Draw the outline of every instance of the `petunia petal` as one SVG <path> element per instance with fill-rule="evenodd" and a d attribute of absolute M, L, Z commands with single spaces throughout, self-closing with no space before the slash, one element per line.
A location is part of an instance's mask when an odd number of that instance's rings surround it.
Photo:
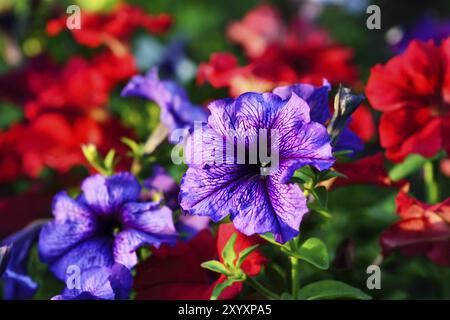
<path fill-rule="evenodd" d="M 111 267 L 114 263 L 112 253 L 113 251 L 112 246 L 113 244 L 112 239 L 105 237 L 92 237 L 78 244 L 63 255 L 55 260 L 49 265 L 50 269 L 58 279 L 65 279 L 68 266 L 74 265 L 83 270 L 94 267 Z"/>
<path fill-rule="evenodd" d="M 133 229 L 128 229 L 118 233 L 114 241 L 113 253 L 114 257 L 114 261 L 123 265 L 130 269 L 134 267 L 137 263 L 137 257 L 136 250 L 145 244 L 152 245 L 159 247 L 161 243 L 166 242 L 170 240 L 175 240 L 175 237 L 168 236 L 164 237 L 156 235 Z"/>
<path fill-rule="evenodd" d="M 83 194 L 81 199 L 96 213 L 102 215 L 107 215 L 116 212 L 123 203 L 137 200 L 140 194 L 141 188 L 136 178 L 131 174 L 127 172 L 121 172 L 110 177 L 105 177 L 99 174 L 86 178 L 81 187 Z"/>

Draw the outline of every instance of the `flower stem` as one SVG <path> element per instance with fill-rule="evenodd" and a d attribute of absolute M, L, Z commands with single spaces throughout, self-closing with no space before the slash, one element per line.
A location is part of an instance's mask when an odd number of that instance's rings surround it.
<path fill-rule="evenodd" d="M 299 262 L 298 258 L 294 257 L 295 256 L 290 256 L 291 268 L 292 291 L 292 298 L 295 300 L 297 297 L 297 295 L 299 288 L 300 281 L 299 276 L 299 265 L 298 267 Z M 290 241 L 290 245 L 291 249 L 293 252 L 297 252 L 298 240 L 299 240 L 298 236 Z"/>
<path fill-rule="evenodd" d="M 299 290 L 299 276 L 298 259 L 294 257 L 291 256 L 290 259 L 291 263 L 291 267 L 292 287 L 292 298 L 295 300 L 297 298 L 297 294 Z"/>
<path fill-rule="evenodd" d="M 432 161 L 428 161 L 424 164 L 423 169 L 424 178 L 425 186 L 426 190 L 427 202 L 431 204 L 437 203 L 439 200 L 439 187 L 437 182 L 435 178 L 433 165 Z"/>
<path fill-rule="evenodd" d="M 279 300 L 280 298 L 279 296 L 270 290 L 265 287 L 253 278 L 251 277 L 247 277 L 247 280 L 250 285 L 258 292 L 262 295 L 271 300 Z"/>

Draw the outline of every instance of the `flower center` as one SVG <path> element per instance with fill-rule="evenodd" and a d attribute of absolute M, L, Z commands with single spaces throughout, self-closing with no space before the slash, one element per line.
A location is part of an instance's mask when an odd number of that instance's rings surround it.
<path fill-rule="evenodd" d="M 99 222 L 101 231 L 103 235 L 113 237 L 122 229 L 122 225 L 119 219 L 114 215 L 113 216 L 101 217 Z"/>

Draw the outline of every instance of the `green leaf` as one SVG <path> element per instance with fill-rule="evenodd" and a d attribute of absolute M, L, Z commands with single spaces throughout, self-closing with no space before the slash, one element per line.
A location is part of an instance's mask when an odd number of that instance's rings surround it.
<path fill-rule="evenodd" d="M 103 175 L 108 176 L 114 174 L 114 169 L 117 162 L 115 158 L 116 153 L 114 149 L 109 150 L 104 160 L 98 151 L 95 145 L 91 144 L 85 144 L 81 146 L 81 148 L 83 153 L 90 165 Z"/>
<path fill-rule="evenodd" d="M 347 176 L 337 171 L 331 170 L 324 170 L 326 171 L 321 171 L 319 174 L 319 181 L 325 181 L 336 177 L 347 178 L 348 178 Z"/>
<path fill-rule="evenodd" d="M 114 149 L 111 149 L 107 154 L 104 160 L 104 165 L 106 170 L 107 169 L 111 174 L 114 172 L 115 162 L 115 157 L 116 153 Z"/>
<path fill-rule="evenodd" d="M 297 295 L 298 299 L 306 300 L 333 299 L 351 299 L 368 300 L 372 297 L 368 295 L 361 290 L 353 287 L 345 283 L 339 281 L 331 280 L 324 280 L 309 284 L 299 290 Z"/>
<path fill-rule="evenodd" d="M 231 274 L 227 269 L 224 264 L 216 260 L 212 260 L 201 263 L 201 267 L 202 267 L 211 271 L 226 275 L 231 275 Z"/>
<path fill-rule="evenodd" d="M 320 269 L 325 270 L 329 268 L 329 257 L 327 249 L 324 243 L 320 239 L 316 238 L 310 238 L 303 243 L 300 247 L 297 252 L 283 248 L 282 250 L 292 256 L 307 262 L 311 264 Z"/>
<path fill-rule="evenodd" d="M 239 281 L 240 280 L 232 279 L 228 279 L 223 282 L 218 284 L 217 284 L 213 290 L 210 300 L 217 300 L 223 290 L 230 286 L 234 283 Z"/>
<path fill-rule="evenodd" d="M 234 233 L 230 238 L 224 247 L 222 252 L 221 254 L 226 266 L 230 267 L 234 267 L 234 260 L 235 262 L 237 256 L 236 255 L 234 248 L 235 243 L 237 238 L 237 233 Z"/>
<path fill-rule="evenodd" d="M 421 168 L 425 163 L 427 159 L 417 154 L 411 154 L 406 158 L 404 162 L 393 166 L 389 172 L 389 176 L 393 181 L 397 181 L 402 179 L 412 174 Z"/>
<path fill-rule="evenodd" d="M 252 246 L 251 246 L 243 250 L 239 253 L 238 260 L 236 264 L 237 267 L 240 268 L 242 264 L 248 255 L 252 253 L 259 245 L 257 244 Z"/>
<path fill-rule="evenodd" d="M 316 177 L 316 173 L 315 173 L 313 168 L 309 166 L 305 166 L 294 172 L 294 178 L 299 178 L 305 182 L 309 181 L 310 180 L 314 180 Z"/>
<path fill-rule="evenodd" d="M 280 243 L 279 243 L 275 240 L 274 235 L 271 233 L 266 233 L 264 234 L 260 234 L 261 239 L 262 238 L 268 242 L 274 245 L 282 247 L 284 245 Z"/>
<path fill-rule="evenodd" d="M 314 211 L 320 214 L 324 217 L 328 219 L 332 218 L 332 216 L 329 210 L 328 209 L 323 207 L 319 202 L 320 201 L 315 201 L 313 202 L 307 204 L 309 210 Z"/>
<path fill-rule="evenodd" d="M 327 208 L 328 204 L 328 192 L 325 186 L 319 186 L 312 190 L 311 193 L 314 197 L 319 203 L 322 208 Z"/>
<path fill-rule="evenodd" d="M 121 142 L 128 146 L 130 149 L 134 157 L 140 156 L 144 153 L 143 149 L 143 145 L 142 145 L 135 141 L 126 137 L 122 137 L 121 140 Z"/>

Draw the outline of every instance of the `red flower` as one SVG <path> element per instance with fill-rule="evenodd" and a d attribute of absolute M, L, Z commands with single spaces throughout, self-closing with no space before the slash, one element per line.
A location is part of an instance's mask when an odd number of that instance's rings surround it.
<path fill-rule="evenodd" d="M 449 141 L 450 131 L 449 121 L 450 117 L 450 39 L 446 39 L 439 48 L 433 41 L 425 42 L 412 41 L 404 53 L 391 59 L 384 65 L 376 65 L 371 71 L 366 90 L 367 97 L 374 108 L 383 112 L 380 122 L 379 129 L 381 144 L 386 150 L 387 158 L 395 162 L 402 162 L 408 154 L 416 153 L 426 157 L 431 157 L 443 148 L 450 153 L 450 145 Z"/>
<path fill-rule="evenodd" d="M 397 212 L 401 219 L 382 234 L 380 242 L 383 250 L 384 256 L 390 254 L 393 250 L 398 249 L 404 254 L 408 256 L 424 254 L 433 262 L 440 265 L 450 266 L 450 198 L 447 198 L 444 202 L 434 205 L 425 204 L 409 196 L 405 192 L 400 192 L 397 197 L 396 201 L 397 207 Z"/>
<path fill-rule="evenodd" d="M 152 33 L 162 33 L 168 30 L 171 25 L 172 21 L 171 17 L 166 14 L 162 14 L 154 16 L 148 14 L 138 7 L 126 4 L 119 4 L 112 12 L 105 14 L 101 14 L 85 12 L 81 13 L 81 29 L 72 29 L 71 31 L 76 41 L 81 44 L 90 47 L 98 47 L 106 43 L 119 40 L 126 40 L 131 36 L 132 32 L 138 28 L 143 28 Z M 47 25 L 47 32 L 50 36 L 54 36 L 66 29 L 67 16 L 65 15 L 59 18 L 49 21 Z"/>
<path fill-rule="evenodd" d="M 285 35 L 286 31 L 279 13 L 274 8 L 269 5 L 264 4 L 259 6 L 248 12 L 241 21 L 231 23 L 227 31 L 228 38 L 233 41 L 243 46 L 246 55 L 251 58 L 260 57 L 271 43 L 280 41 Z"/>
<path fill-rule="evenodd" d="M 17 126 L 11 128 L 6 132 L 0 132 L 0 183 L 5 183 L 10 182 L 15 180 L 20 173 L 21 169 L 21 159 L 20 155 L 16 152 L 15 145 L 21 129 Z"/>
<path fill-rule="evenodd" d="M 212 55 L 209 63 L 200 64 L 197 80 L 200 84 L 207 81 L 215 87 L 229 87 L 232 97 L 247 91 L 269 91 L 279 85 L 284 85 L 296 82 L 307 82 L 318 85 L 322 84 L 324 77 L 333 83 L 339 82 L 352 83 L 357 80 L 357 70 L 350 62 L 353 55 L 352 50 L 333 43 L 328 36 L 326 32 L 304 21 L 296 20 L 289 28 L 283 25 L 276 10 L 269 6 L 263 5 L 253 10 L 246 15 L 241 22 L 236 22 L 230 25 L 228 32 L 230 39 L 242 45 L 249 59 L 249 63 L 244 66 L 238 66 L 236 58 L 230 54 L 218 53 Z"/>
<path fill-rule="evenodd" d="M 215 286 L 225 280 L 225 276 L 218 276 L 199 266 L 203 262 L 220 257 L 223 248 L 233 233 L 238 233 L 235 248 L 236 253 L 259 242 L 259 237 L 248 237 L 238 232 L 231 223 L 219 225 L 216 242 L 209 230 L 203 230 L 187 243 L 179 241 L 175 247 L 164 245 L 158 249 L 153 249 L 151 257 L 138 265 L 134 286 L 136 293 L 136 299 L 164 299 L 177 300 L 186 299 L 205 300 L 209 299 Z M 256 276 L 267 261 L 258 251 L 254 251 L 247 257 L 242 266 L 243 271 L 250 276 Z M 236 296 L 242 289 L 242 283 L 236 283 L 221 292 L 220 299 L 230 299 Z"/>
<path fill-rule="evenodd" d="M 404 181 L 393 182 L 389 177 L 384 165 L 384 158 L 382 153 L 377 153 L 377 154 L 363 158 L 355 162 L 345 163 L 336 163 L 335 168 L 338 172 L 342 173 L 348 177 L 346 178 L 337 178 L 333 184 L 333 187 L 338 187 L 357 184 L 366 184 L 375 185 L 383 187 L 400 187 L 404 185 Z"/>
<path fill-rule="evenodd" d="M 54 68 L 44 72 L 34 73 L 32 69 L 28 77 L 29 81 L 29 86 L 33 94 L 28 100 L 25 105 L 25 111 L 26 117 L 30 119 L 44 112 L 58 110 L 73 111 L 77 113 L 104 106 L 108 100 L 110 92 L 114 87 L 119 82 L 129 78 L 137 72 L 133 56 L 126 54 L 122 56 L 118 56 L 111 52 L 107 51 L 96 56 L 90 61 L 80 57 L 72 57 L 62 69 L 58 70 Z"/>
<path fill-rule="evenodd" d="M 374 138 L 376 131 L 375 125 L 372 114 L 369 108 L 365 104 L 361 104 L 352 115 L 352 119 L 349 125 L 349 129 L 355 133 L 360 138 L 365 142 L 369 142 Z"/>
<path fill-rule="evenodd" d="M 17 130 L 17 134 L 12 142 L 11 155 L 19 155 L 21 159 L 20 172 L 33 178 L 37 177 L 44 167 L 49 167 L 60 173 L 67 173 L 73 166 L 80 165 L 88 165 L 81 151 L 81 144 L 92 143 L 98 146 L 100 152 L 105 153 L 111 148 L 115 148 L 119 154 L 125 153 L 126 149 L 119 141 L 122 136 L 133 136 L 130 131 L 126 129 L 117 121 L 112 119 L 108 119 L 98 122 L 91 117 L 81 116 L 70 117 L 54 113 L 49 113 L 37 117 L 30 124 L 24 125 L 20 125 L 10 130 Z"/>

